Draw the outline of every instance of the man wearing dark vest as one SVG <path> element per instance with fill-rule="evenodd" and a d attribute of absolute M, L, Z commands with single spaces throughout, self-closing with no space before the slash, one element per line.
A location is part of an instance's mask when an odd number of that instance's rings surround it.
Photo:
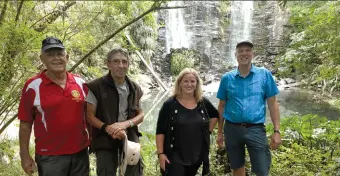
<path fill-rule="evenodd" d="M 129 67 L 130 61 L 128 52 L 123 49 L 114 49 L 109 52 L 106 59 L 106 63 L 109 73 L 103 77 L 93 80 L 87 84 L 89 91 L 87 99 L 87 120 L 90 125 L 92 125 L 92 136 L 91 147 L 96 156 L 97 176 L 116 176 L 117 169 L 119 164 L 118 159 L 121 153 L 122 141 L 126 134 L 130 141 L 139 142 L 139 136 L 142 136 L 138 131 L 137 125 L 143 121 L 144 115 L 139 103 L 143 93 L 140 87 L 126 76 Z M 143 175 L 142 163 L 141 158 L 137 165 L 127 167 L 125 174 L 125 176 L 139 176 Z"/>

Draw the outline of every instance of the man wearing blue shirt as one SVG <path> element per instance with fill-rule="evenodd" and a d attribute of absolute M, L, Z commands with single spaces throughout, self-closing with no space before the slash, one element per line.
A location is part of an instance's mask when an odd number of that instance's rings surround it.
<path fill-rule="evenodd" d="M 275 96 L 279 93 L 278 89 L 270 71 L 262 67 L 257 67 L 252 65 L 251 61 L 254 56 L 253 44 L 248 41 L 244 41 L 237 44 L 235 54 L 238 64 L 238 68 L 227 73 L 222 77 L 217 95 L 217 98 L 220 99 L 218 109 L 220 117 L 219 121 L 217 142 L 220 147 L 223 146 L 223 124 L 225 120 L 224 130 L 224 134 L 227 151 L 230 161 L 230 165 L 233 171 L 233 176 L 245 176 L 245 145 L 249 153 L 252 168 L 252 172 L 259 176 L 268 176 L 271 163 L 271 154 L 269 148 L 274 149 L 278 148 L 281 142 L 280 131 L 280 122 L 279 106 Z M 266 102 L 267 102 L 274 128 L 273 134 L 271 137 L 271 142 L 269 147 L 265 130 Z"/>

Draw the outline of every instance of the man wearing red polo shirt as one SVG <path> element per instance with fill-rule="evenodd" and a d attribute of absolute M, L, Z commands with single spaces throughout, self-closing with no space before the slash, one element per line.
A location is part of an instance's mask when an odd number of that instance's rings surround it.
<path fill-rule="evenodd" d="M 42 63 L 46 66 L 46 70 L 31 78 L 25 83 L 20 101 L 18 117 L 20 121 L 19 134 L 21 164 L 24 171 L 30 175 L 36 168 L 33 158 L 29 155 L 29 142 L 33 124 L 34 124 L 35 146 L 35 161 L 37 164 L 39 176 L 85 176 L 89 175 L 89 158 L 87 148 L 89 144 L 88 134 L 86 128 L 84 109 L 84 100 L 86 96 L 87 89 L 83 88 L 84 80 L 66 71 L 66 66 L 69 57 L 62 43 L 59 39 L 52 37 L 48 37 L 42 41 L 41 55 L 40 56 Z"/>

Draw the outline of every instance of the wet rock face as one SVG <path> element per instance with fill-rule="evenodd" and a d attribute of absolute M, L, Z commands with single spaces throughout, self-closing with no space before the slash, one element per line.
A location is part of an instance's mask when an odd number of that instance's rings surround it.
<path fill-rule="evenodd" d="M 254 59 L 255 65 L 261 65 L 275 72 L 273 69 L 274 64 L 274 60 L 276 56 L 285 51 L 283 45 L 285 33 L 289 32 L 285 27 L 288 23 L 289 18 L 289 14 L 286 10 L 281 8 L 276 1 L 254 1 L 253 23 L 252 30 L 252 40 L 255 45 L 256 56 Z"/>
<path fill-rule="evenodd" d="M 178 18 L 177 23 L 182 18 L 185 28 L 185 36 L 189 43 L 187 49 L 194 50 L 200 54 L 200 61 L 205 61 L 200 65 L 204 65 L 203 69 L 210 73 L 218 76 L 236 67 L 228 63 L 229 44 L 230 28 L 222 26 L 221 19 L 226 20 L 230 20 L 231 14 L 222 14 L 220 10 L 220 1 L 187 1 L 176 6 L 189 6 L 181 10 L 180 19 L 177 14 L 176 18 Z M 284 26 L 288 23 L 289 14 L 285 10 L 280 8 L 276 1 L 254 1 L 254 10 L 252 14 L 252 19 L 251 34 L 253 43 L 255 44 L 256 58 L 254 58 L 254 65 L 263 66 L 275 73 L 274 67 L 275 57 L 283 51 L 283 41 L 286 30 Z M 171 47 L 169 44 L 173 39 L 169 40 L 169 33 L 171 32 L 167 23 L 172 22 L 169 18 L 170 10 L 163 10 L 158 12 L 158 23 L 163 24 L 159 29 L 158 46 L 153 62 L 156 72 L 163 74 L 170 74 L 170 66 L 169 53 Z M 172 33 L 172 35 L 181 35 L 179 33 Z"/>
<path fill-rule="evenodd" d="M 208 68 L 212 67 L 213 60 L 218 61 L 224 56 L 226 56 L 226 49 L 224 43 L 224 39 L 221 38 L 219 21 L 221 17 L 218 10 L 219 5 L 218 1 L 188 1 L 183 4 L 178 4 L 176 5 L 189 6 L 181 11 L 184 24 L 185 25 L 186 35 L 190 43 L 188 49 L 194 50 L 201 55 L 200 59 L 205 67 L 203 68 Z M 165 65 L 164 63 L 170 64 L 167 54 L 168 55 L 171 53 L 167 53 L 170 49 L 167 48 L 166 42 L 170 42 L 166 33 L 170 33 L 169 29 L 166 23 L 169 22 L 169 10 L 164 10 L 158 14 L 158 23 L 166 25 L 159 28 L 159 34 L 158 41 L 159 45 L 158 49 L 155 54 L 156 56 L 155 60 L 154 65 L 158 66 L 163 73 L 165 72 L 169 73 L 170 69 L 169 70 L 170 65 Z"/>

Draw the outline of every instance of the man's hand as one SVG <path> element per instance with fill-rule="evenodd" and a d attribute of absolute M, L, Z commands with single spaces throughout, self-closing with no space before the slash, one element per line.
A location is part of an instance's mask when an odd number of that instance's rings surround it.
<path fill-rule="evenodd" d="M 271 148 L 273 150 L 277 149 L 281 143 L 281 137 L 279 133 L 274 133 L 271 137 L 270 149 Z"/>
<path fill-rule="evenodd" d="M 23 169 L 26 174 L 31 176 L 33 173 L 37 171 L 37 169 L 34 161 L 32 157 L 28 154 L 21 156 L 21 165 Z"/>
<path fill-rule="evenodd" d="M 216 143 L 217 142 L 219 148 L 222 148 L 223 146 L 223 140 L 224 142 L 223 137 L 223 133 L 222 132 L 218 132 L 217 135 Z"/>
<path fill-rule="evenodd" d="M 113 124 L 107 126 L 106 129 L 105 129 L 108 134 L 112 136 L 113 134 L 117 134 L 118 132 L 122 130 L 126 130 L 127 129 L 129 125 L 127 121 L 123 121 L 125 122 L 117 122 Z"/>
<path fill-rule="evenodd" d="M 123 140 L 125 138 L 126 134 L 125 130 L 122 130 L 118 132 L 119 133 L 113 134 L 110 136 L 114 139 Z"/>

